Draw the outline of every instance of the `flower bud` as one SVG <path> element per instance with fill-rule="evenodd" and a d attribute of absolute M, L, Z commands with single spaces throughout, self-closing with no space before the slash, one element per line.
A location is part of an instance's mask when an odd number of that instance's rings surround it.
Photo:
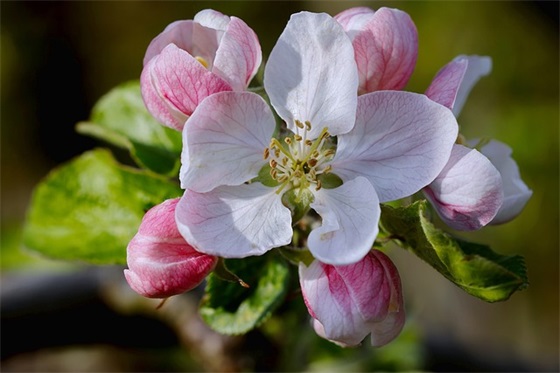
<path fill-rule="evenodd" d="M 316 260 L 307 267 L 301 263 L 299 269 L 300 283 L 304 300 L 310 314 L 313 318 L 313 326 L 318 335 L 335 343 L 342 346 L 356 346 L 370 333 L 372 346 L 382 346 L 393 340 L 401 331 L 405 321 L 405 314 L 400 279 L 396 268 L 389 258 L 381 251 L 373 250 L 360 261 L 353 264 L 342 266 L 327 265 Z"/>
<path fill-rule="evenodd" d="M 127 257 L 128 269 L 123 270 L 125 277 L 132 289 L 141 295 L 151 298 L 164 298 L 191 290 L 201 283 L 204 279 L 214 268 L 219 258 L 197 252 L 193 247 L 186 242 L 177 229 L 175 221 L 175 208 L 180 198 L 178 198 L 165 201 L 149 210 L 145 215 L 140 225 L 138 232 L 130 242 L 127 248 Z"/>

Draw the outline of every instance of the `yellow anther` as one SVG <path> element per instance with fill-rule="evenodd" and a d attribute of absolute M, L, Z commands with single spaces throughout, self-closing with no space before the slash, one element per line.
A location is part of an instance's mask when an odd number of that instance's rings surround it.
<path fill-rule="evenodd" d="M 289 159 L 287 157 L 283 157 L 285 158 L 282 158 L 282 165 L 285 166 L 288 164 Z"/>
<path fill-rule="evenodd" d="M 300 121 L 296 119 L 295 122 L 296 126 L 301 129 L 305 128 L 304 127 L 304 124 Z"/>
<path fill-rule="evenodd" d="M 311 125 L 310 121 L 305 121 L 306 130 L 309 131 L 311 130 Z"/>
<path fill-rule="evenodd" d="M 303 139 L 302 136 L 296 134 L 295 133 L 294 138 L 296 141 L 301 141 Z"/>
<path fill-rule="evenodd" d="M 318 161 L 317 159 L 313 158 L 312 158 L 306 163 L 311 167 L 313 167 L 317 165 Z"/>
<path fill-rule="evenodd" d="M 311 140 L 307 139 L 306 138 L 305 144 L 308 146 L 312 146 L 313 142 Z"/>
<path fill-rule="evenodd" d="M 315 190 L 318 191 L 321 189 L 322 185 L 320 180 L 317 180 L 316 186 Z"/>
<path fill-rule="evenodd" d="M 323 173 L 328 174 L 330 171 L 331 173 L 332 168 L 331 164 L 330 166 L 329 164 L 323 171 Z"/>
<path fill-rule="evenodd" d="M 289 137 L 285 137 L 287 138 L 284 138 L 285 143 L 289 145 L 293 144 L 292 143 L 292 139 Z"/>
<path fill-rule="evenodd" d="M 269 158 L 268 157 L 270 156 L 270 153 L 269 148 L 265 148 L 263 155 L 263 157 L 265 160 Z"/>
<path fill-rule="evenodd" d="M 200 56 L 196 56 L 195 59 L 202 65 L 206 68 L 208 68 L 208 63 L 204 58 Z"/>
<path fill-rule="evenodd" d="M 275 169 L 277 165 L 277 161 L 275 159 L 271 159 L 269 162 L 270 167 L 274 169 L 274 167 Z"/>
<path fill-rule="evenodd" d="M 271 177 L 274 179 L 278 178 L 277 177 L 277 170 L 275 169 L 271 169 L 270 172 Z"/>

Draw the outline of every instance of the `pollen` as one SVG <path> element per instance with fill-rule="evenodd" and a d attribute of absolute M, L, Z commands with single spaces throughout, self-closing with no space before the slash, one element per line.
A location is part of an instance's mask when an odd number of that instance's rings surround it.
<path fill-rule="evenodd" d="M 200 56 L 195 56 L 195 59 L 203 66 L 207 69 L 208 69 L 209 64 L 207 60 Z"/>
<path fill-rule="evenodd" d="M 316 139 L 312 140 L 307 138 L 308 133 L 312 128 L 312 124 L 308 121 L 303 122 L 295 119 L 296 133 L 289 137 L 286 137 L 280 140 L 273 138 L 270 143 L 263 153 L 263 157 L 267 160 L 270 167 L 270 176 L 280 184 L 277 189 L 276 193 L 280 194 L 284 190 L 298 189 L 300 193 L 305 189 L 312 188 L 317 191 L 322 188 L 322 183 L 317 176 L 331 172 L 332 168 L 329 164 L 335 154 L 335 148 L 327 128 L 324 128 Z"/>

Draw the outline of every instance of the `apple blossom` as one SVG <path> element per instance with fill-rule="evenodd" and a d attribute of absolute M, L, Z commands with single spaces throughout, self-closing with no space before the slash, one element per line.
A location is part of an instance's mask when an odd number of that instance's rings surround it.
<path fill-rule="evenodd" d="M 465 142 L 460 135 L 459 143 L 454 145 L 449 161 L 441 173 L 429 186 L 424 189 L 424 193 L 445 223 L 454 229 L 463 230 L 476 230 L 488 224 L 497 224 L 508 221 L 520 213 L 532 193 L 522 181 L 516 164 L 511 157 L 511 149 L 504 144 L 494 140 L 476 150 L 479 140 Z M 490 57 L 472 56 L 458 56 L 439 71 L 426 92 L 427 96 L 453 110 L 454 114 L 458 116 L 470 91 L 479 78 L 488 74 L 491 69 L 491 61 Z"/>
<path fill-rule="evenodd" d="M 400 90 L 406 86 L 416 64 L 418 48 L 418 39 L 416 27 L 408 14 L 400 10 L 383 7 L 375 11 L 366 7 L 356 7 L 345 10 L 334 17 L 348 34 L 352 41 L 359 74 L 359 94 L 382 90 Z"/>
<path fill-rule="evenodd" d="M 163 32 L 153 39 L 146 51 L 141 79 L 142 94 L 147 108 L 163 125 L 179 130 L 183 128 L 185 122 L 202 100 L 213 93 L 224 91 L 240 91 L 245 90 L 261 64 L 262 56 L 259 41 L 253 30 L 237 17 L 229 17 L 211 9 L 206 9 L 196 14 L 193 20 L 176 21 L 167 26 Z"/>
<path fill-rule="evenodd" d="M 201 252 L 228 258 L 237 258 L 262 254 L 273 248 L 290 244 L 292 235 L 292 211 L 313 209 L 322 219 L 321 225 L 314 227 L 306 242 L 313 256 L 326 264 L 341 265 L 358 262 L 369 252 L 378 232 L 379 203 L 405 197 L 419 191 L 436 177 L 446 163 L 458 130 L 455 118 L 450 110 L 423 95 L 407 92 L 383 91 L 357 96 L 358 77 L 351 41 L 340 25 L 330 15 L 302 12 L 293 15 L 272 51 L 265 69 L 264 84 L 273 107 L 286 124 L 286 136 L 274 137 L 275 119 L 267 103 L 258 95 L 248 92 L 221 92 L 206 98 L 188 120 L 183 133 L 183 147 L 180 180 L 185 192 L 175 211 L 178 228 L 188 242 Z"/>
<path fill-rule="evenodd" d="M 132 289 L 141 295 L 152 298 L 163 298 L 189 291 L 199 285 L 214 268 L 217 262 L 218 258 L 198 252 L 184 240 L 177 229 L 175 221 L 175 209 L 179 198 L 165 201 L 149 210 L 144 217 L 137 233 L 130 242 L 127 248 L 127 257 L 128 269 L 123 270 L 125 277 Z"/>
<path fill-rule="evenodd" d="M 379 250 L 373 250 L 360 261 L 354 264 L 343 266 L 328 265 L 315 260 L 308 266 L 300 262 L 299 269 L 300 284 L 305 304 L 313 320 L 313 327 L 320 336 L 343 346 L 356 346 L 370 333 L 372 346 L 383 346 L 398 336 L 405 322 L 405 313 L 400 279 L 397 269 L 389 258 Z"/>

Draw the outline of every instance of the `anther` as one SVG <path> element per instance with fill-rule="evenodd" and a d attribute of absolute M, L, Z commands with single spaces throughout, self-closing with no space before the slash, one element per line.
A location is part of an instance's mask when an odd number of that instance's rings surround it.
<path fill-rule="evenodd" d="M 305 128 L 304 127 L 304 124 L 300 121 L 296 119 L 295 122 L 296 126 L 301 129 Z"/>
<path fill-rule="evenodd" d="M 320 180 L 317 180 L 317 181 L 316 185 L 317 183 L 315 190 L 318 191 L 321 189 L 322 185 Z"/>
<path fill-rule="evenodd" d="M 270 167 L 274 169 L 274 167 L 275 169 L 277 165 L 277 161 L 275 159 L 271 159 L 269 162 Z"/>
<path fill-rule="evenodd" d="M 203 57 L 197 56 L 195 58 L 200 64 L 206 68 L 208 68 L 208 63 Z"/>
<path fill-rule="evenodd" d="M 315 167 L 317 165 L 318 161 L 317 159 L 313 158 L 312 158 L 306 163 L 311 167 Z"/>
<path fill-rule="evenodd" d="M 269 158 L 268 157 L 270 156 L 270 153 L 269 148 L 265 148 L 264 152 L 263 157 L 265 160 Z"/>
<path fill-rule="evenodd" d="M 285 143 L 289 145 L 293 144 L 292 143 L 292 139 L 289 137 L 285 137 L 287 138 L 284 138 Z"/>
<path fill-rule="evenodd" d="M 301 141 L 303 139 L 302 136 L 301 136 L 297 134 L 296 135 L 295 133 L 294 138 L 296 141 Z"/>
<path fill-rule="evenodd" d="M 310 121 L 305 121 L 306 130 L 309 131 L 311 130 L 311 125 Z"/>
<path fill-rule="evenodd" d="M 305 142 L 306 145 L 308 146 L 312 146 L 313 142 L 311 140 L 307 139 Z"/>

